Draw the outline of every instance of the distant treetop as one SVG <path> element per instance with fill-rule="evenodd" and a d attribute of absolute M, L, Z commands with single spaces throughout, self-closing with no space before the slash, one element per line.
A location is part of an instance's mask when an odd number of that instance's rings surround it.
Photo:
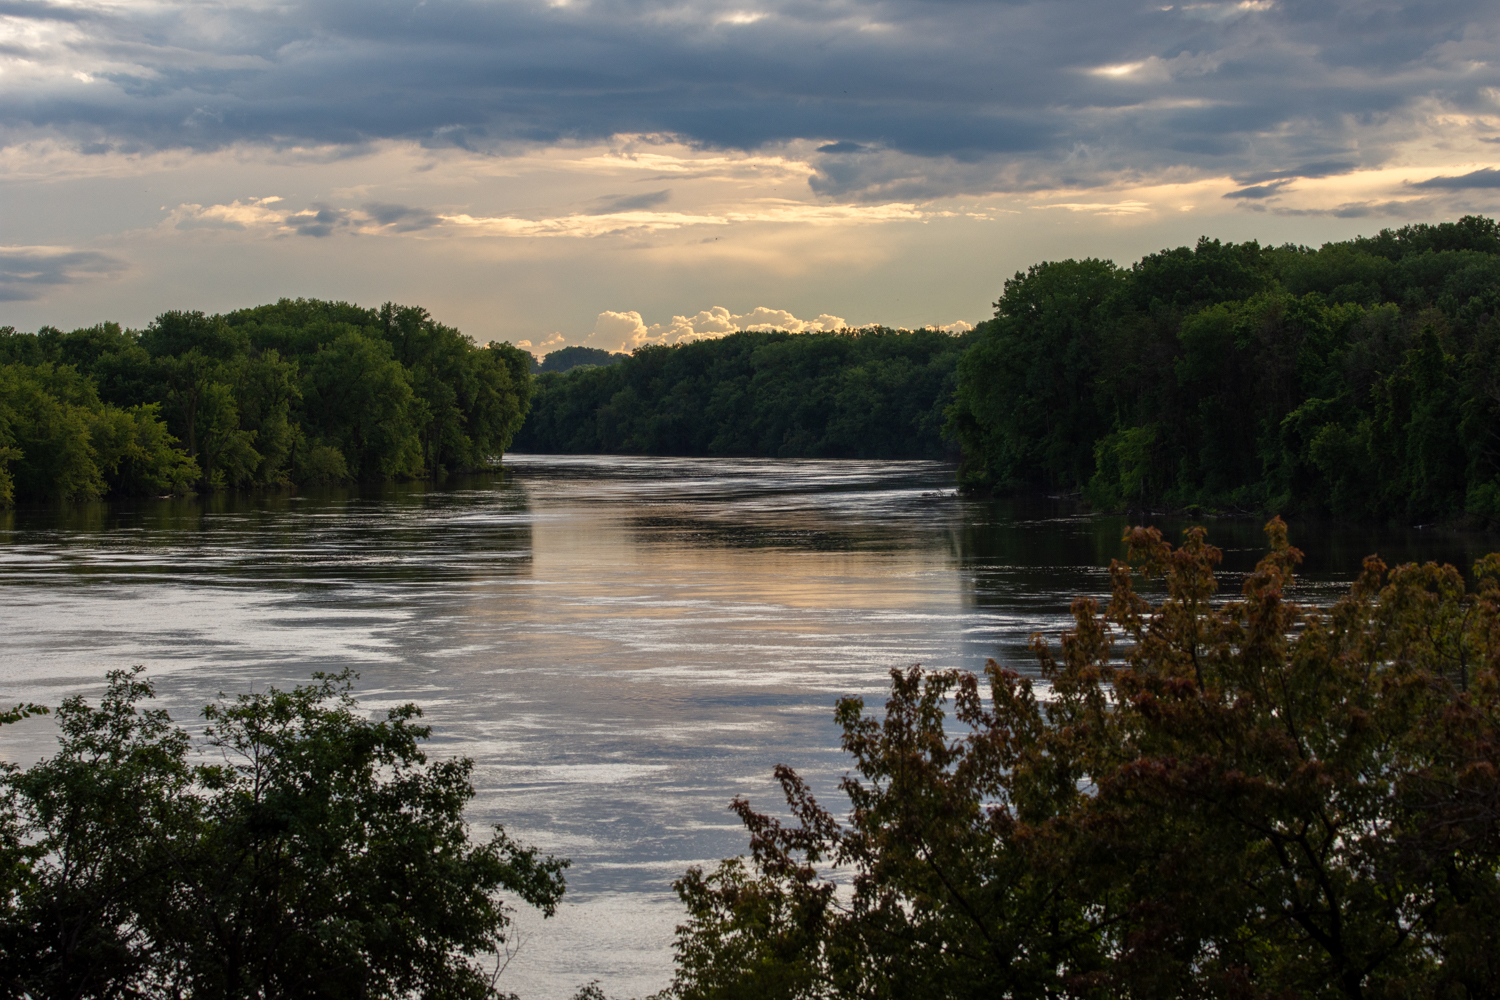
<path fill-rule="evenodd" d="M 629 355 L 622 353 L 612 353 L 602 349 L 579 346 L 572 346 L 559 349 L 548 354 L 539 362 L 535 370 L 538 374 L 551 372 L 560 373 L 584 366 L 596 367 L 616 364 L 627 359 Z"/>

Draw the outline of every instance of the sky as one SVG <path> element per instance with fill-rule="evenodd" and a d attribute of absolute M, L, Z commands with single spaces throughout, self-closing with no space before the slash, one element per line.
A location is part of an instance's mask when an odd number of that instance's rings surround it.
<path fill-rule="evenodd" d="M 139 329 L 167 309 L 229 310 L 295 296 L 420 306 L 479 341 L 506 340 L 540 353 L 575 343 L 615 350 L 761 327 L 812 330 L 871 324 L 959 329 L 989 317 L 1007 278 L 1041 260 L 1096 256 L 1123 263 L 1201 237 L 1315 245 L 1390 226 L 1500 212 L 1500 5 L 1479 0 L 1242 0 L 1186 3 L 1070 0 L 0 0 L 0 326 L 73 328 L 111 319 Z"/>

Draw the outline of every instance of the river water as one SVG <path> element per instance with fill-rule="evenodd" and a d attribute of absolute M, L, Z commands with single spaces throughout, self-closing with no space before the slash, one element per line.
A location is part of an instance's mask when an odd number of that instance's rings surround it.
<path fill-rule="evenodd" d="M 355 667 L 361 704 L 371 710 L 416 700 L 434 727 L 431 754 L 465 754 L 476 760 L 475 828 L 500 821 L 519 838 L 573 859 L 567 904 L 550 922 L 520 914 L 521 946 L 500 982 L 528 999 L 561 1000 L 594 978 L 613 996 L 646 996 L 670 979 L 672 929 L 682 915 L 670 885 L 687 867 L 743 852 L 746 838 L 725 806 L 737 794 L 770 808 L 779 801 L 769 773 L 778 762 L 796 766 L 828 803 L 844 767 L 830 713 L 836 697 L 853 693 L 878 706 L 893 666 L 981 667 L 989 656 L 1024 667 L 1029 634 L 1060 631 L 1076 593 L 1106 593 L 1108 560 L 1120 555 L 1124 517 L 1087 516 L 1058 501 L 982 502 L 952 495 L 952 468 L 939 464 L 509 455 L 502 475 L 361 490 L 108 503 L 0 512 L 0 705 L 98 693 L 107 669 L 145 663 L 172 718 L 190 724 L 216 695 L 298 684 L 313 671 Z M 1293 542 L 1306 551 L 1303 598 L 1331 601 L 1371 551 L 1392 562 L 1432 558 L 1466 567 L 1497 539 L 1428 530 L 1356 530 L 1292 523 Z M 1260 556 L 1262 539 L 1257 523 L 1215 521 L 1209 538 L 1226 550 L 1224 591 Z M 0 757 L 28 764 L 49 751 L 54 734 L 45 718 L 0 730 Z M 1186 523 L 1157 521 L 1175 535 Z"/>

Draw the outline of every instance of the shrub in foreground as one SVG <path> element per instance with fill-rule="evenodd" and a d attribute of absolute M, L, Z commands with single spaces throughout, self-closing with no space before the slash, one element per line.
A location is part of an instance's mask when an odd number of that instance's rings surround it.
<path fill-rule="evenodd" d="M 484 964 L 504 950 L 510 920 L 502 889 L 551 916 L 564 890 L 563 862 L 517 844 L 498 827 L 484 843 L 472 844 L 461 812 L 474 793 L 469 759 L 428 761 L 419 746 L 429 733 L 412 704 L 392 709 L 378 722 L 356 713 L 347 675 L 318 677 L 312 685 L 248 696 L 207 708 L 201 738 L 174 726 L 164 711 L 140 706 L 153 692 L 136 670 L 115 673 L 98 708 L 72 697 L 59 709 L 60 747 L 56 754 L 25 771 L 6 765 L 0 799 L 0 997 L 498 997 L 494 973 Z"/>
<path fill-rule="evenodd" d="M 677 998 L 866 997 L 1493 997 L 1500 987 L 1500 555 L 1476 563 L 1474 592 L 1452 566 L 1386 566 L 1372 556 L 1348 594 L 1329 610 L 1314 610 L 1288 599 L 1299 554 L 1278 518 L 1267 527 L 1272 547 L 1233 602 L 1214 602 L 1217 551 L 1197 528 L 1175 549 L 1153 528 L 1128 532 L 1130 563 L 1114 563 L 1109 607 L 1079 597 L 1059 652 L 1035 638 L 1042 684 L 990 661 L 987 700 L 976 677 L 963 671 L 896 671 L 884 714 L 869 715 L 859 699 L 843 699 L 836 712 L 854 771 L 841 783 L 852 809 L 842 821 L 815 800 L 791 768 L 776 769 L 794 821 L 790 826 L 738 799 L 733 806 L 750 832 L 750 857 L 691 871 L 676 886 L 690 913 L 677 939 Z M 1155 605 L 1134 590 L 1134 572 L 1165 582 L 1165 599 Z"/>

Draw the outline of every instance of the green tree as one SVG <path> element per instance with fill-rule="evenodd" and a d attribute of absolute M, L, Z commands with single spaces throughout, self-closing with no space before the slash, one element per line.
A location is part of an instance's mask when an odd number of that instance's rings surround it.
<path fill-rule="evenodd" d="M 562 895 L 564 862 L 519 845 L 497 827 L 488 842 L 471 843 L 461 813 L 473 796 L 468 759 L 429 762 L 419 747 L 430 731 L 413 705 L 393 708 L 378 722 L 357 713 L 346 673 L 286 692 L 274 690 L 205 709 L 206 728 L 197 742 L 159 710 L 138 707 L 152 692 L 137 672 L 116 672 L 98 709 L 72 697 L 59 710 L 60 751 L 30 769 L 6 771 L 1 846 L 15 859 L 0 921 L 0 996 L 497 997 L 496 985 L 482 963 L 503 947 L 511 917 L 499 893 L 506 891 L 551 915 Z"/>
<path fill-rule="evenodd" d="M 1093 472 L 1092 448 L 1108 427 L 1093 390 L 1103 358 L 1098 337 L 1104 306 L 1121 286 L 1123 276 L 1112 262 L 1091 259 L 1041 263 L 1007 281 L 993 320 L 981 325 L 976 345 L 960 360 L 957 389 L 949 415 L 948 432 L 964 449 L 959 481 L 969 487 L 986 488 L 1038 485 L 1067 490 L 1081 490 Z"/>
<path fill-rule="evenodd" d="M 418 433 L 420 403 L 411 390 L 411 375 L 394 357 L 387 342 L 352 332 L 346 333 L 308 360 L 302 388 L 305 423 L 310 434 L 338 448 L 354 477 L 384 479 L 419 476 L 423 471 L 421 443 Z"/>
<path fill-rule="evenodd" d="M 537 376 L 535 401 L 515 441 L 518 449 L 547 452 L 617 452 L 650 454 L 876 458 L 944 458 L 952 451 L 941 437 L 942 412 L 952 398 L 958 360 L 971 339 L 934 330 L 909 331 L 873 328 L 825 333 L 743 331 L 716 339 L 670 346 L 653 344 L 608 367 L 585 366 Z"/>
<path fill-rule="evenodd" d="M 237 357 L 228 372 L 241 429 L 251 435 L 258 459 L 249 476 L 255 483 L 266 485 L 285 485 L 289 480 L 299 429 L 293 418 L 293 407 L 302 400 L 296 361 L 287 361 L 272 347 Z"/>
<path fill-rule="evenodd" d="M 199 465 L 185 454 L 158 415 L 158 403 L 136 405 L 125 410 L 107 406 L 94 415 L 91 430 L 91 441 L 109 494 L 121 496 L 155 496 L 189 493 L 201 476 Z"/>
<path fill-rule="evenodd" d="M 199 404 L 198 431 L 205 484 L 216 489 L 248 481 L 261 461 L 261 456 L 253 447 L 256 432 L 241 430 L 239 413 L 231 385 L 219 382 L 209 382 L 203 388 Z"/>

